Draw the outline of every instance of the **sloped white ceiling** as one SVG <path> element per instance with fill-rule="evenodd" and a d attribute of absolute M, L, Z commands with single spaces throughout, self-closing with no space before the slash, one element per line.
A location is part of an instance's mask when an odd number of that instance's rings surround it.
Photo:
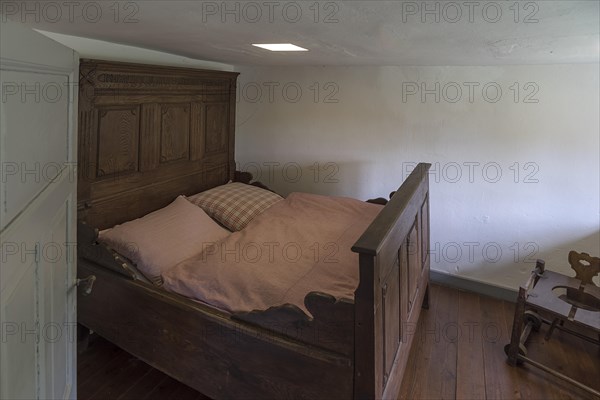
<path fill-rule="evenodd" d="M 23 22 L 41 30 L 102 40 L 170 53 L 193 58 L 237 65 L 488 65 L 574 63 L 599 62 L 599 1 L 585 1 L 310 1 L 162 1 L 2 2 L 2 11 L 5 17 Z M 290 42 L 311 50 L 303 53 L 274 53 L 254 47 L 250 43 L 276 43 Z"/>

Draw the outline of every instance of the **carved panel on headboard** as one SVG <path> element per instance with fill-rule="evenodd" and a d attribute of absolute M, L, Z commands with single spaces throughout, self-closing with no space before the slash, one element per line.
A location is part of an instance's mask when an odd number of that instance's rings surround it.
<path fill-rule="evenodd" d="M 82 59 L 80 66 L 79 127 L 79 170 L 78 193 L 79 219 L 101 229 L 141 216 L 168 204 L 179 194 L 189 195 L 227 182 L 234 174 L 235 93 L 237 73 L 121 63 Z"/>
<path fill-rule="evenodd" d="M 205 133 L 204 131 L 205 138 L 205 153 L 208 154 L 223 152 L 227 151 L 227 138 L 224 132 L 224 129 L 227 125 L 227 115 L 226 111 L 227 107 L 227 103 L 217 103 L 213 104 L 207 104 L 205 107 Z"/>
<path fill-rule="evenodd" d="M 190 113 L 191 105 L 189 104 L 161 104 L 160 147 L 160 162 L 163 163 L 185 159 L 189 159 Z"/>
<path fill-rule="evenodd" d="M 96 154 L 97 152 L 96 175 L 97 178 L 105 178 L 117 174 L 125 174 L 139 171 L 139 106 L 138 105 L 128 106 L 99 109 L 99 121 L 96 140 L 97 145 Z"/>

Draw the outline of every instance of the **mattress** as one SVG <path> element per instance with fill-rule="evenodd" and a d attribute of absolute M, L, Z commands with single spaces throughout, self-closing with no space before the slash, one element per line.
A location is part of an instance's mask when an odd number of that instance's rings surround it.
<path fill-rule="evenodd" d="M 358 255 L 351 251 L 351 247 L 366 229 L 383 207 L 349 198 L 324 196 L 302 193 L 292 193 L 284 200 L 273 205 L 242 230 L 233 233 L 220 242 L 206 243 L 202 253 L 178 264 L 162 275 L 165 289 L 212 305 L 229 312 L 245 312 L 289 304 L 295 305 L 310 316 L 304 304 L 304 297 L 311 292 L 322 292 L 338 298 L 353 299 L 359 280 Z"/>

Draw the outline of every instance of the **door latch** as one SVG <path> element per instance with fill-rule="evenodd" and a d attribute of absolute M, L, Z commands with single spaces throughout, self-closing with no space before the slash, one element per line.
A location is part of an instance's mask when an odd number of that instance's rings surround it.
<path fill-rule="evenodd" d="M 91 275 L 83 279 L 77 279 L 76 281 L 76 285 L 82 289 L 82 294 L 83 296 L 87 296 L 91 294 L 95 280 L 97 279 L 95 275 Z"/>

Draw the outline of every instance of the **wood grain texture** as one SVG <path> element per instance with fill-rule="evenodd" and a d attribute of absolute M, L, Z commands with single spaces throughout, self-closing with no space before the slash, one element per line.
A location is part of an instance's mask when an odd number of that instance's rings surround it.
<path fill-rule="evenodd" d="M 455 396 L 456 388 L 457 344 L 459 336 L 457 320 L 458 318 L 458 309 L 456 305 L 458 302 L 458 292 L 444 287 L 440 287 L 436 294 L 440 297 L 436 301 L 437 306 L 435 311 L 436 315 L 436 323 L 432 331 L 426 331 L 424 340 L 430 342 L 432 347 L 431 352 L 431 360 L 430 373 L 428 377 L 427 384 L 423 390 L 424 398 L 450 398 Z"/>
<path fill-rule="evenodd" d="M 80 262 L 80 273 L 97 275 L 97 281 L 92 296 L 79 297 L 80 323 L 152 365 L 166 372 L 172 377 L 214 398 L 350 398 L 352 391 L 352 360 L 332 352 L 301 344 L 296 340 L 275 335 L 268 331 L 232 321 L 227 314 L 172 293 L 168 293 L 137 281 L 115 278 L 111 272 Z M 103 302 L 93 301 L 95 295 Z"/>
<path fill-rule="evenodd" d="M 191 103 L 183 104 L 160 104 L 161 125 L 160 126 L 160 162 L 163 163 L 181 160 L 189 160 L 190 152 L 190 133 Z M 223 112 L 227 115 L 227 108 Z"/>
<path fill-rule="evenodd" d="M 97 131 L 97 137 L 96 141 L 97 145 L 97 158 L 94 159 L 96 167 L 96 179 L 104 179 L 119 175 L 121 176 L 137 172 L 139 168 L 139 105 L 126 106 L 120 106 L 106 107 L 99 109 L 99 125 Z"/>
<path fill-rule="evenodd" d="M 227 151 L 227 135 L 225 134 L 227 127 L 228 104 L 223 102 L 206 103 L 204 112 L 205 116 L 204 121 L 205 122 L 203 134 L 205 138 L 205 153 L 208 154 L 218 153 Z"/>
<path fill-rule="evenodd" d="M 276 334 L 294 338 L 308 344 L 321 348 L 331 350 L 350 357 L 354 355 L 354 343 L 352 335 L 348 335 L 348 330 L 354 325 L 354 304 L 353 300 L 343 299 L 337 300 L 333 297 L 324 293 L 312 292 L 305 297 L 305 305 L 314 318 L 309 318 L 304 312 L 297 307 L 289 304 L 271 308 L 267 310 L 233 314 L 232 319 L 252 324 L 265 329 Z"/>
<path fill-rule="evenodd" d="M 544 380 L 550 376 L 529 366 L 510 367 L 516 371 L 506 371 L 511 374 L 517 373 L 517 382 L 516 380 L 517 393 L 524 398 L 526 398 L 536 392 L 538 396 L 543 396 L 548 399 L 564 399 L 565 397 L 561 391 L 549 390 L 548 386 L 544 384 Z M 507 343 L 509 341 L 514 317 L 515 304 L 502 301 L 500 310 L 503 316 L 503 320 L 506 332 Z M 534 342 L 539 342 L 544 336 L 532 334 L 530 339 Z M 543 358 L 549 354 L 546 349 L 540 349 Z M 561 349 L 554 349 L 554 352 L 561 352 Z M 502 367 L 506 368 L 506 364 Z"/>
<path fill-rule="evenodd" d="M 519 390 L 519 370 L 509 366 L 506 362 L 506 357 L 503 349 L 505 344 L 510 341 L 509 336 L 509 329 L 501 303 L 496 306 L 494 301 L 488 298 L 481 298 L 480 302 L 484 355 L 490 362 L 485 364 L 486 392 L 487 398 L 506 399 L 513 399 L 518 398 Z"/>
<path fill-rule="evenodd" d="M 421 249 L 425 246 L 429 248 L 429 236 L 420 236 L 422 222 L 429 224 L 429 218 L 422 218 L 421 210 L 428 210 L 429 192 L 428 171 L 431 165 L 422 163 L 417 166 L 351 249 L 359 254 L 359 269 L 360 279 L 355 298 L 355 368 L 354 399 L 395 398 L 399 391 L 413 339 L 410 335 L 400 335 L 403 326 L 417 323 L 429 281 L 429 257 L 421 263 Z M 402 336 L 402 341 L 398 341 L 398 336 Z"/>
<path fill-rule="evenodd" d="M 429 310 L 424 311 L 418 325 L 413 327 L 412 334 L 416 336 L 398 399 L 496 399 L 486 396 L 484 371 L 492 369 L 485 366 L 495 359 L 484 352 L 483 341 L 487 340 L 483 330 L 481 304 L 503 309 L 504 319 L 487 319 L 492 323 L 505 324 L 506 317 L 511 318 L 514 304 L 493 299 L 481 300 L 485 296 L 431 285 L 432 296 Z M 543 338 L 546 327 L 532 336 L 529 347 L 531 352 L 556 368 L 576 374 L 585 383 L 598 386 L 600 349 L 593 345 L 558 330 L 548 343 Z M 446 393 L 447 397 L 426 397 L 427 381 L 435 378 L 434 370 L 439 371 L 435 363 L 446 355 L 436 355 L 438 349 L 447 354 L 445 350 L 438 347 L 433 339 L 436 325 L 441 327 L 439 299 L 449 296 L 458 298 L 458 302 L 450 304 L 458 318 L 457 322 L 461 329 L 456 356 L 456 395 Z M 104 374 L 98 391 L 104 391 L 103 386 L 108 385 L 114 388 L 120 388 L 114 398 L 129 399 L 159 398 L 159 393 L 170 399 L 183 392 L 186 399 L 209 400 L 184 384 L 174 382 L 158 370 L 145 367 L 143 363 L 135 363 L 136 367 L 147 372 L 139 379 L 122 379 L 123 373 L 140 375 L 131 369 L 114 368 L 110 374 Z M 512 381 L 519 390 L 513 394 L 516 399 L 556 399 L 595 400 L 590 395 L 535 368 L 518 367 L 515 374 L 509 374 L 513 368 L 508 366 L 505 361 L 499 361 L 497 374 L 488 377 L 488 383 Z M 79 398 L 83 400 L 91 398 L 95 393 L 90 393 L 82 383 L 94 378 L 94 374 L 120 355 L 123 351 L 100 337 L 92 343 L 87 351 L 80 355 L 78 364 Z M 488 333 L 490 340 L 494 335 L 490 327 Z M 442 290 L 447 291 L 445 296 L 440 294 Z"/>
<path fill-rule="evenodd" d="M 399 395 L 400 399 L 548 399 L 599 400 L 590 394 L 534 367 L 526 366 L 512 367 L 508 365 L 503 347 L 509 340 L 515 304 L 475 294 L 433 285 L 430 309 L 423 312 L 415 333 L 415 344 L 411 350 L 407 368 Z M 549 326 L 543 324 L 540 332 L 533 332 L 528 343 L 528 352 L 532 356 L 596 389 L 600 388 L 600 350 L 598 346 L 557 330 L 549 341 L 543 339 Z M 453 327 L 453 322 L 460 327 L 456 354 L 438 343 L 436 335 L 443 341 L 444 336 L 453 337 L 451 328 L 444 334 L 443 326 Z M 456 392 L 437 389 L 445 386 L 450 388 L 455 380 Z M 450 373 L 453 362 L 457 364 L 455 377 Z M 448 302 L 451 298 L 458 300 Z"/>
<path fill-rule="evenodd" d="M 78 163 L 79 167 L 78 218 L 100 229 L 140 217 L 169 203 L 179 194 L 190 195 L 224 183 L 233 178 L 234 169 L 235 105 L 235 93 L 237 73 L 154 66 L 91 60 L 82 60 L 80 65 L 79 128 L 80 148 Z"/>
<path fill-rule="evenodd" d="M 485 377 L 483 368 L 484 358 L 482 342 L 481 326 L 479 317 L 480 313 L 480 303 L 478 295 L 468 292 L 460 291 L 458 301 L 458 321 L 459 333 L 457 355 L 457 377 L 456 398 L 465 400 L 474 399 L 481 399 L 485 398 Z M 470 379 L 457 379 L 462 376 Z"/>
<path fill-rule="evenodd" d="M 406 325 L 405 336 L 412 336 L 414 344 L 411 350 L 407 363 L 406 371 L 403 379 L 398 398 L 408 400 L 425 398 L 425 392 L 428 378 L 431 373 L 428 369 L 431 365 L 433 346 L 433 341 L 427 339 L 427 332 L 435 332 L 437 324 L 436 313 L 439 297 L 437 294 L 439 287 L 431 285 L 432 291 L 429 310 L 424 310 L 417 324 Z"/>
<path fill-rule="evenodd" d="M 95 258 L 93 243 L 80 243 L 79 276 L 97 275 L 97 281 L 91 296 L 79 296 L 79 322 L 164 372 L 214 398 L 393 398 L 399 390 L 413 337 L 402 334 L 404 325 L 417 323 L 429 279 L 429 258 L 422 256 L 424 248 L 429 248 L 429 197 L 428 164 L 419 164 L 353 247 L 359 255 L 360 282 L 353 301 L 335 301 L 324 294 L 308 294 L 305 301 L 314 318 L 310 320 L 287 306 L 236 318 L 231 315 L 157 288 L 122 271 L 127 270 L 120 261 L 104 249 Z M 237 74 L 86 60 L 81 63 L 80 114 L 84 124 L 79 137 L 90 146 L 80 153 L 79 165 L 97 173 L 82 175 L 80 183 L 78 219 L 91 227 L 103 229 L 144 215 L 167 205 L 179 194 L 189 195 L 223 184 L 234 177 L 235 82 Z M 101 392 L 90 383 L 99 395 L 115 392 L 110 387 Z M 400 248 L 405 255 L 401 265 L 397 259 Z M 270 329 L 279 323 L 281 329 Z"/>

